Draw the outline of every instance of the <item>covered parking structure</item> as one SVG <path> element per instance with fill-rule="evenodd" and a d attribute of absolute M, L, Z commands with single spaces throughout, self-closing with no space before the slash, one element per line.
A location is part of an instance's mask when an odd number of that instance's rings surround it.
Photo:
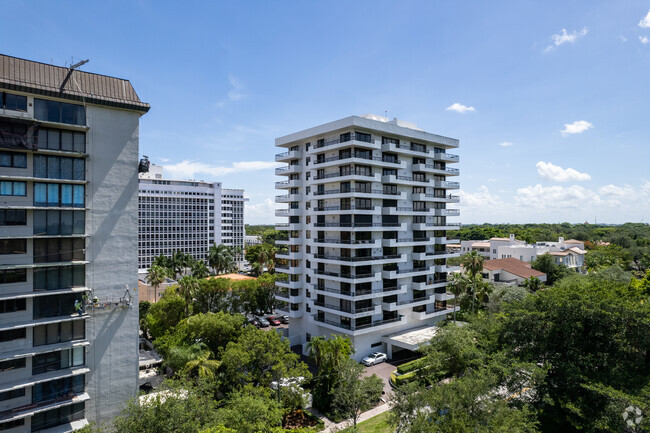
<path fill-rule="evenodd" d="M 423 345 L 428 344 L 437 333 L 440 328 L 437 326 L 425 326 L 385 336 L 382 339 L 386 346 L 388 359 L 393 359 L 397 353 L 399 358 L 404 358 L 404 355 L 399 356 L 399 352 L 406 350 L 413 355 Z"/>

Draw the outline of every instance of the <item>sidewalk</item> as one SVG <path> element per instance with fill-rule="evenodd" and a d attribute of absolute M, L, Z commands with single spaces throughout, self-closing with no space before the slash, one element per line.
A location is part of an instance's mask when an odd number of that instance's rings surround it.
<path fill-rule="evenodd" d="M 325 427 L 320 433 L 332 433 L 340 431 L 348 427 L 352 426 L 352 419 L 345 420 L 339 423 L 333 423 L 328 419 L 324 416 L 318 413 L 317 415 L 325 422 Z M 359 417 L 357 423 L 359 423 L 374 417 L 387 411 L 390 410 L 390 406 L 387 402 L 373 408 L 368 411 L 362 413 Z"/>

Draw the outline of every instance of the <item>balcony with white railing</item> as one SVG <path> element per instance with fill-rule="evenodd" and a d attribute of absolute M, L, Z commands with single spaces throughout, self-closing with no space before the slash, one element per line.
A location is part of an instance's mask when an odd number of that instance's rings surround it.
<path fill-rule="evenodd" d="M 381 182 L 389 184 L 395 184 L 415 186 L 432 186 L 432 180 L 428 178 L 419 176 L 395 175 L 381 175 Z"/>
<path fill-rule="evenodd" d="M 298 159 L 302 157 L 302 151 L 300 150 L 294 150 L 276 154 L 275 157 L 275 161 L 278 162 L 287 162 L 294 159 Z"/>
<path fill-rule="evenodd" d="M 385 199 L 402 200 L 406 199 L 406 192 L 392 192 L 387 190 L 362 188 L 355 189 L 355 188 L 338 189 L 334 188 L 328 188 L 321 191 L 314 189 L 311 194 L 311 196 L 325 199 L 350 198 L 357 197 L 370 198 Z"/>
<path fill-rule="evenodd" d="M 354 318 L 381 314 L 381 305 L 372 305 L 368 307 L 357 308 L 353 305 L 349 307 L 342 308 L 341 306 L 331 302 L 312 301 L 313 308 L 323 310 L 324 312 L 336 314 L 345 317 Z"/>
<path fill-rule="evenodd" d="M 275 169 L 275 174 L 278 175 L 287 175 L 291 174 L 300 173 L 302 170 L 302 166 L 299 164 L 293 164 L 287 166 L 279 167 Z"/>
<path fill-rule="evenodd" d="M 275 182 L 275 188 L 278 189 L 289 189 L 302 186 L 302 180 L 298 179 L 292 179 L 288 180 Z"/>
<path fill-rule="evenodd" d="M 411 156 L 424 157 L 429 157 L 431 153 L 428 149 L 415 146 L 407 142 L 408 143 L 383 143 L 381 146 L 383 152 L 392 152 Z"/>
<path fill-rule="evenodd" d="M 340 263 L 359 265 L 370 265 L 375 264 L 379 265 L 391 263 L 401 263 L 406 262 L 407 256 L 406 254 L 369 256 L 353 257 L 348 257 L 332 255 L 314 254 L 313 261 L 334 264 L 342 264 Z"/>
<path fill-rule="evenodd" d="M 277 195 L 275 198 L 275 202 L 278 203 L 286 203 L 298 201 L 302 200 L 302 194 L 284 194 L 282 195 Z"/>
<path fill-rule="evenodd" d="M 412 164 L 412 170 L 419 172 L 424 172 L 449 176 L 459 176 L 459 169 L 447 167 L 443 168 L 439 165 L 431 164 L 424 164 L 421 163 L 417 164 Z"/>
<path fill-rule="evenodd" d="M 327 205 L 325 206 L 312 208 L 313 212 L 317 214 L 330 215 L 337 215 L 351 213 L 362 215 L 369 215 L 376 213 L 380 208 L 380 206 L 363 206 L 351 205 L 345 206 Z"/>
<path fill-rule="evenodd" d="M 276 209 L 275 212 L 275 216 L 281 217 L 294 216 L 299 216 L 303 214 L 303 210 L 299 208 L 291 208 L 287 209 Z"/>
<path fill-rule="evenodd" d="M 397 318 L 384 320 L 376 320 L 364 325 L 347 324 L 324 318 L 320 318 L 316 315 L 310 315 L 310 321 L 315 323 L 323 327 L 336 331 L 346 330 L 348 334 L 357 335 L 373 332 L 380 331 L 398 326 L 404 322 L 404 316 L 398 316 Z"/>
<path fill-rule="evenodd" d="M 318 175 L 313 177 L 312 184 L 317 184 L 332 183 L 344 181 L 381 182 L 381 173 L 377 172 L 358 170 L 351 170 L 349 171 L 339 171 L 330 173 L 326 173 L 319 176 Z"/>
<path fill-rule="evenodd" d="M 430 266 L 424 266 L 415 268 L 411 267 L 394 270 L 382 270 L 382 277 L 385 279 L 411 278 L 412 277 L 428 275 L 434 272 Z"/>
<path fill-rule="evenodd" d="M 367 290 L 358 289 L 350 290 L 342 290 L 339 288 L 312 285 L 313 290 L 318 293 L 332 297 L 354 301 L 379 298 L 390 295 L 403 294 L 407 292 L 407 285 L 397 285 L 389 287 L 379 287 Z"/>
<path fill-rule="evenodd" d="M 311 271 L 313 271 L 314 276 L 328 280 L 334 281 L 354 283 L 362 283 L 367 282 L 380 281 L 382 276 L 381 272 L 362 273 L 364 274 L 350 272 L 352 273 L 345 273 L 330 271 L 326 271 L 315 269 Z"/>
<path fill-rule="evenodd" d="M 358 147 L 363 147 L 375 149 L 380 149 L 380 144 L 379 140 L 374 140 L 368 138 L 366 134 L 359 134 L 351 133 L 349 135 L 344 134 L 338 138 L 332 138 L 326 139 L 321 142 L 316 142 L 312 148 L 311 152 L 322 152 L 325 150 L 333 150 L 341 148 L 353 146 Z"/>
<path fill-rule="evenodd" d="M 297 230 L 301 230 L 303 227 L 302 223 L 276 223 L 275 228 L 277 230 L 288 231 Z"/>
<path fill-rule="evenodd" d="M 460 183 L 458 182 L 444 181 L 434 181 L 432 185 L 436 188 L 447 189 L 459 189 L 460 187 Z"/>
<path fill-rule="evenodd" d="M 448 162 L 452 162 L 456 163 L 459 162 L 459 157 L 460 156 L 452 154 L 446 153 L 439 152 L 441 153 L 434 153 L 432 156 L 434 161 Z"/>
<path fill-rule="evenodd" d="M 461 226 L 460 223 L 448 223 L 444 225 L 437 224 L 433 223 L 413 223 L 410 229 L 419 231 L 428 230 L 426 231 L 437 230 L 443 231 L 452 230 L 459 230 Z"/>
<path fill-rule="evenodd" d="M 431 237 L 425 237 L 411 238 L 403 237 L 405 238 L 391 239 L 382 239 L 382 245 L 385 247 L 407 247 L 423 245 L 427 245 L 432 243 Z"/>
<path fill-rule="evenodd" d="M 381 248 L 381 239 L 367 240 L 353 240 L 343 239 L 336 237 L 328 237 L 324 238 L 316 238 L 311 240 L 317 246 L 328 248 L 350 248 L 348 249 L 361 248 L 365 249 L 368 248 Z"/>
<path fill-rule="evenodd" d="M 428 304 L 433 303 L 434 301 L 431 296 L 426 297 L 399 300 L 396 302 L 382 302 L 382 306 L 383 310 L 392 311 L 396 311 Z"/>
<path fill-rule="evenodd" d="M 411 196 L 411 200 L 416 201 L 425 201 L 445 203 L 457 203 L 460 201 L 458 195 L 445 194 L 445 195 L 438 194 L 424 193 L 413 193 Z"/>
<path fill-rule="evenodd" d="M 426 282 L 412 282 L 411 285 L 412 290 L 426 290 L 438 288 L 446 286 L 448 282 L 446 278 L 435 279 L 429 277 Z"/>
<path fill-rule="evenodd" d="M 423 312 L 413 312 L 414 317 L 418 320 L 424 320 L 436 317 L 443 317 L 449 314 L 453 313 L 454 309 L 453 307 L 447 307 L 445 308 L 438 308 L 440 309 L 430 308 L 432 309 L 427 308 L 427 310 Z M 458 307 L 456 307 L 456 311 L 459 311 L 461 309 Z M 429 304 L 432 306 L 434 304 Z"/>

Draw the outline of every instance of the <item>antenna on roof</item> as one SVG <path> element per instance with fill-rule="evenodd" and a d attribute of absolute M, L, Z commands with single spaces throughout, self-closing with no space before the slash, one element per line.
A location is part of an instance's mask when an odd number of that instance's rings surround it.
<path fill-rule="evenodd" d="M 70 78 L 73 71 L 77 68 L 89 62 L 89 59 L 86 59 L 79 62 L 73 65 L 68 68 L 68 72 L 60 87 L 60 94 L 63 93 L 64 88 Z"/>

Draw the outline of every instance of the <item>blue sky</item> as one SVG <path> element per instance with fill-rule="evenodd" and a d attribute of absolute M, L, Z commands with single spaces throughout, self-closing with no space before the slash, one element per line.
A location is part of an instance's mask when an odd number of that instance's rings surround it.
<path fill-rule="evenodd" d="M 274 223 L 275 137 L 355 114 L 375 113 L 414 122 L 424 130 L 460 139 L 461 223 L 504 222 L 650 222 L 650 1 L 337 1 L 174 2 L 141 0 L 101 2 L 3 1 L 3 22 L 0 28 L 0 53 L 61 65 L 88 58 L 83 70 L 130 79 L 141 98 L 153 107 L 141 120 L 140 151 L 165 168 L 169 177 L 222 181 L 225 187 L 244 188 L 249 199 L 246 223 Z"/>

